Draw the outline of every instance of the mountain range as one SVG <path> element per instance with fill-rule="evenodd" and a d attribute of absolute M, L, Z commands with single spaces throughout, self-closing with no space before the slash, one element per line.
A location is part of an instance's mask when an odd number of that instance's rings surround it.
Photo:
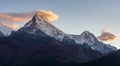
<path fill-rule="evenodd" d="M 41 15 L 40 13 L 36 13 L 30 21 L 26 23 L 23 27 L 16 31 L 13 31 L 12 29 L 1 24 L 0 25 L 0 64 L 2 66 L 37 66 L 41 65 L 46 66 L 44 65 L 54 66 L 67 64 L 72 65 L 76 65 L 80 63 L 84 63 L 92 61 L 103 58 L 105 56 L 115 52 L 117 49 L 116 48 L 112 46 L 99 41 L 93 34 L 88 31 L 84 31 L 81 35 L 75 35 L 67 34 L 60 30 L 51 23 L 49 22 L 48 21 L 45 15 Z"/>
<path fill-rule="evenodd" d="M 104 53 L 108 53 L 112 51 L 116 50 L 116 48 L 112 46 L 108 45 L 105 44 L 97 40 L 95 36 L 91 33 L 88 31 L 83 32 L 81 35 L 70 35 L 63 32 L 50 23 L 46 21 L 48 20 L 46 18 L 42 16 L 41 19 L 39 13 L 35 15 L 32 20 L 30 20 L 27 24 L 26 23 L 24 27 L 23 27 L 19 30 L 18 31 L 22 32 L 26 32 L 30 34 L 37 34 L 34 32 L 38 32 L 39 30 L 43 32 L 47 35 L 54 38 L 59 41 L 69 43 L 70 43 L 85 44 L 89 46 L 91 49 L 100 51 L 100 52 L 104 54 Z M 38 33 L 37 35 L 39 35 Z"/>

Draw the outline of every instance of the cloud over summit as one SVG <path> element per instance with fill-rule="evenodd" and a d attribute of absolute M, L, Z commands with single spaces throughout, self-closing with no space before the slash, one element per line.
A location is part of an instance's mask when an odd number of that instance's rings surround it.
<path fill-rule="evenodd" d="M 0 13 L 0 23 L 4 24 L 5 25 L 14 29 L 17 29 L 21 27 L 18 27 L 17 22 L 18 24 L 21 23 L 25 23 L 29 21 L 31 19 L 32 19 L 33 16 L 37 13 L 39 13 L 40 18 L 41 16 L 45 16 L 47 19 L 47 21 L 51 23 L 52 22 L 56 20 L 57 18 L 58 20 L 58 15 L 57 15 L 51 11 L 44 10 L 40 10 L 38 11 L 31 12 L 25 13 Z"/>
<path fill-rule="evenodd" d="M 54 13 L 51 11 L 44 10 L 40 10 L 38 14 L 38 17 L 41 19 L 45 20 L 50 23 L 58 19 L 58 15 Z"/>

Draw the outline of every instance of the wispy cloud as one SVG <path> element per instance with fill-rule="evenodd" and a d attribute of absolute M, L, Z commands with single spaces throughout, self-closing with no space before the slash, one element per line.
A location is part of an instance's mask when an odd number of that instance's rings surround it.
<path fill-rule="evenodd" d="M 33 11 L 35 12 L 23 13 L 0 13 L 0 23 L 1 23 L 7 26 L 12 28 L 12 29 L 16 30 L 21 27 L 17 26 L 21 23 L 25 23 L 29 21 L 27 20 L 30 20 L 33 16 L 33 15 L 37 13 L 37 11 Z"/>
<path fill-rule="evenodd" d="M 58 19 L 58 15 L 54 13 L 51 11 L 44 10 L 40 10 L 39 12 L 39 16 L 37 16 L 41 19 L 45 20 L 50 23 Z"/>
<path fill-rule="evenodd" d="M 0 21 L 3 22 L 7 22 L 5 21 L 9 22 L 7 21 L 16 22 L 24 22 L 30 19 L 36 12 L 31 12 L 27 13 L 0 13 Z"/>
<path fill-rule="evenodd" d="M 110 33 L 110 29 L 104 29 L 103 28 L 102 33 L 98 38 L 99 39 L 102 41 L 112 41 L 116 40 L 117 36 L 113 35 L 115 34 Z"/>
<path fill-rule="evenodd" d="M 20 29 L 18 28 L 20 27 L 16 24 L 11 24 L 6 22 L 2 22 L 2 24 L 11 28 L 14 30 Z"/>
<path fill-rule="evenodd" d="M 45 19 L 49 22 L 51 23 L 53 21 L 57 19 L 58 19 L 58 15 L 57 15 L 51 11 L 44 10 L 41 10 L 32 12 L 24 13 L 0 13 L 0 23 L 4 23 L 3 24 L 16 30 L 17 29 L 20 27 L 17 25 L 20 23 L 25 23 L 29 21 L 36 13 L 39 13 L 39 16 L 37 17 L 44 19 Z M 44 17 L 43 18 L 43 16 L 44 16 Z M 18 23 L 18 24 L 17 24 L 17 23 Z"/>

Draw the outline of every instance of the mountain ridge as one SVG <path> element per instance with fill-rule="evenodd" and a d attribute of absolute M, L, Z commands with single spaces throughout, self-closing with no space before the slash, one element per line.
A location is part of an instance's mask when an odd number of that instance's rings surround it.
<path fill-rule="evenodd" d="M 99 58 L 103 55 L 98 51 L 97 51 L 90 49 L 84 47 L 84 46 L 76 44 L 75 45 L 65 44 L 59 41 L 58 41 L 55 39 L 46 35 L 47 36 L 43 36 L 43 34 L 39 35 L 39 36 L 37 35 L 25 33 L 23 32 L 24 33 L 17 32 L 19 33 L 14 33 L 14 34 L 8 37 L 3 37 L 5 38 L 0 39 L 0 55 L 1 53 L 0 58 L 1 58 L 0 61 L 3 61 L 1 62 L 0 63 L 0 64 L 7 65 L 7 64 L 12 66 L 16 65 L 14 66 L 21 64 L 19 65 L 24 64 L 34 64 L 32 63 L 33 61 L 35 65 L 36 64 L 38 63 L 39 65 L 43 64 L 43 65 L 47 63 L 49 60 L 49 64 L 51 61 L 51 63 L 55 61 L 56 63 L 69 64 L 67 63 L 72 62 L 81 63 L 91 61 Z M 45 63 L 42 63 L 43 61 Z M 39 63 L 40 61 L 41 63 Z M 37 62 L 34 62 L 35 61 Z"/>
<path fill-rule="evenodd" d="M 108 44 L 109 45 L 102 43 L 104 42 L 100 42 L 94 35 L 94 34 L 88 31 L 84 31 L 82 34 L 78 35 L 69 35 L 79 44 L 84 44 L 84 43 L 89 45 L 93 50 L 98 50 L 102 52 L 103 54 L 108 53 L 113 50 L 110 49 L 116 50 L 116 48 Z M 104 46 L 105 46 L 105 47 L 104 48 Z M 108 51 L 105 51 L 106 50 Z"/>
<path fill-rule="evenodd" d="M 51 37 L 55 38 L 57 40 L 64 42 L 71 43 L 84 44 L 84 43 L 90 46 L 91 48 L 91 49 L 100 51 L 100 52 L 104 54 L 107 53 L 117 50 L 115 47 L 108 45 L 105 44 L 97 40 L 97 39 L 93 34 L 88 31 L 83 32 L 81 35 L 71 35 L 67 34 L 60 30 L 51 23 L 47 22 L 45 17 L 45 15 L 43 19 L 40 15 L 41 18 L 39 18 L 40 13 L 37 13 L 32 19 L 32 21 L 31 19 L 28 23 L 24 24 L 26 25 L 17 31 L 24 31 L 29 33 L 33 33 L 33 35 L 35 31 L 39 31 L 40 30 L 45 33 L 45 34 L 50 36 Z"/>

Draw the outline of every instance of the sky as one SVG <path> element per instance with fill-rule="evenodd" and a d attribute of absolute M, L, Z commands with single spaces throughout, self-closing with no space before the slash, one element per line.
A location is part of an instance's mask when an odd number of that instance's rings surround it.
<path fill-rule="evenodd" d="M 46 10 L 51 11 L 58 15 L 59 17 L 60 18 L 53 22 L 54 25 L 66 33 L 72 34 L 76 34 L 79 35 L 84 31 L 89 31 L 95 35 L 100 40 L 108 44 L 110 44 L 117 47 L 118 48 L 120 48 L 120 25 L 119 27 L 120 23 L 120 0 L 0 0 L 0 22 L 8 26 L 13 27 L 13 29 L 17 29 L 17 28 L 22 26 L 32 18 L 33 14 L 34 14 L 39 10 Z"/>

